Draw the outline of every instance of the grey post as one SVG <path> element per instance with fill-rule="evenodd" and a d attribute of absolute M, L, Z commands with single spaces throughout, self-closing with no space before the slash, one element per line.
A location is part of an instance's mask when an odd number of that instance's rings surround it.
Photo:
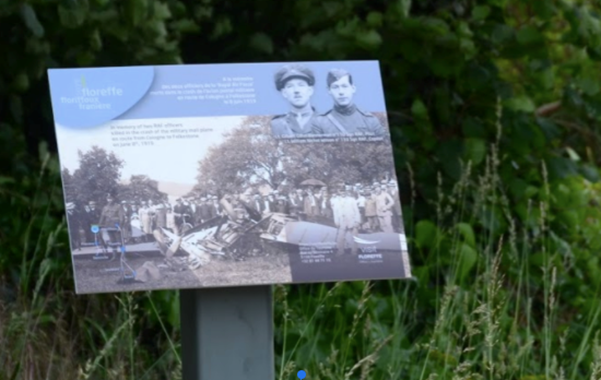
<path fill-rule="evenodd" d="M 182 380 L 274 380 L 274 351 L 272 290 L 271 286 L 250 286 L 246 287 L 194 289 L 180 289 L 180 313 L 182 341 Z"/>

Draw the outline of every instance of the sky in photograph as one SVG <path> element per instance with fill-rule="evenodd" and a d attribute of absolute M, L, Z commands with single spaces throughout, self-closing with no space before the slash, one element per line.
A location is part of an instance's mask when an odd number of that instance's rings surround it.
<path fill-rule="evenodd" d="M 221 143 L 224 139 L 223 135 L 241 125 L 244 117 L 232 116 L 220 117 L 186 118 L 121 120 L 111 122 L 93 129 L 80 130 L 57 126 L 57 136 L 59 147 L 59 154 L 61 166 L 68 169 L 72 174 L 79 166 L 78 151 L 86 152 L 96 145 L 114 153 L 125 162 L 122 171 L 122 180 L 127 180 L 132 175 L 146 175 L 160 182 L 169 182 L 184 185 L 195 185 L 198 172 L 198 163 L 207 153 L 210 147 Z M 115 147 L 111 135 L 111 127 L 119 127 L 119 131 L 131 130 L 134 126 L 143 131 L 148 130 L 155 127 L 138 127 L 142 125 L 153 125 L 160 122 L 164 126 L 171 125 L 181 125 L 180 129 L 190 129 L 199 128 L 203 130 L 212 129 L 212 131 L 199 132 L 197 138 L 165 140 L 154 140 L 154 144 L 150 146 L 143 146 Z M 169 129 L 162 126 L 163 130 Z"/>

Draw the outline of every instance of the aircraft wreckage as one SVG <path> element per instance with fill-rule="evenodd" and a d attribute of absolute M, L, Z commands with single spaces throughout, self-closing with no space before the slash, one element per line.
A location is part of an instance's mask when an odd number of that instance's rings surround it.
<path fill-rule="evenodd" d="M 188 255 L 187 261 L 190 269 L 196 269 L 209 263 L 213 257 L 219 257 L 223 259 L 242 260 L 246 257 L 259 254 L 268 255 L 286 252 L 292 246 L 336 245 L 337 228 L 322 224 L 299 220 L 299 218 L 291 215 L 279 213 L 270 213 L 264 216 L 244 204 L 236 208 L 230 203 L 230 199 L 224 198 L 220 202 L 226 214 L 205 222 L 186 232 L 183 236 L 179 236 L 167 229 L 161 228 L 154 231 L 154 235 L 165 258 L 170 262 L 175 254 L 182 251 Z M 358 235 L 352 238 L 360 246 L 368 246 L 381 251 L 398 251 L 407 249 L 404 234 L 379 232 Z"/>

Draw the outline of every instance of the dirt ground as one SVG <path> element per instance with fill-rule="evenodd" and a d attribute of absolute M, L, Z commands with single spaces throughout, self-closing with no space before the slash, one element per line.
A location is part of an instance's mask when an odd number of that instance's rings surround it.
<path fill-rule="evenodd" d="M 187 268 L 183 271 L 175 271 L 169 268 L 160 268 L 160 279 L 150 281 L 146 283 L 140 282 L 119 283 L 120 277 L 119 272 L 107 272 L 106 269 L 119 267 L 119 260 L 109 261 L 100 261 L 92 260 L 91 256 L 79 256 L 74 258 L 74 264 L 77 292 L 81 294 L 147 290 L 190 288 L 283 283 L 290 283 L 292 279 L 288 255 L 281 254 L 276 256 L 264 256 L 250 257 L 243 261 L 232 261 L 221 259 L 217 257 L 203 267 L 193 270 Z M 128 252 L 127 263 L 134 269 L 141 267 L 147 260 L 158 266 L 165 262 L 160 252 L 141 254 Z"/>
<path fill-rule="evenodd" d="M 251 257 L 243 261 L 234 262 L 222 260 L 214 260 L 207 265 L 194 271 L 204 287 L 224 286 L 235 285 L 248 285 L 269 284 L 288 283 L 292 282 L 292 277 L 290 267 L 290 262 L 287 254 L 282 253 L 277 255 Z"/>

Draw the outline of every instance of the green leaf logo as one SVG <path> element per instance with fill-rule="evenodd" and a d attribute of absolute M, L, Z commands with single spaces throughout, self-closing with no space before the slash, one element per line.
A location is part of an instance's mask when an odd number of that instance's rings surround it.
<path fill-rule="evenodd" d="M 84 75 L 82 75 L 80 81 L 81 79 L 81 87 L 84 88 L 86 87 L 86 80 Z"/>

